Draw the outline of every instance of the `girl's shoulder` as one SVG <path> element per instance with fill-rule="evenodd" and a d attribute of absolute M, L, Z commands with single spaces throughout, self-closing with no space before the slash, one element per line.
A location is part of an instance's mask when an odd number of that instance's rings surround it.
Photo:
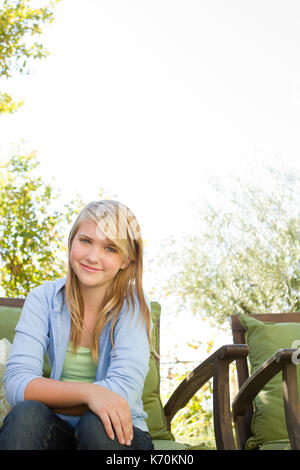
<path fill-rule="evenodd" d="M 33 288 L 30 292 L 28 296 L 28 300 L 35 298 L 37 300 L 42 303 L 46 303 L 49 307 L 53 308 L 57 307 L 62 306 L 63 300 L 63 296 L 62 294 L 65 286 L 66 278 L 63 278 L 52 281 L 48 281 L 50 280 L 45 281 L 40 285 Z"/>

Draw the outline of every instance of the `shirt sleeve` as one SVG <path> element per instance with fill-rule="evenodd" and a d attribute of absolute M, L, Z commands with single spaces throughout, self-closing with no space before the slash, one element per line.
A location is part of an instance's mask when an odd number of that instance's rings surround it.
<path fill-rule="evenodd" d="M 49 330 L 48 311 L 45 293 L 45 287 L 42 285 L 33 289 L 28 295 L 26 299 L 18 322 L 15 331 L 15 335 L 11 351 L 6 365 L 4 381 L 7 400 L 11 407 L 17 403 L 24 400 L 24 392 L 29 382 L 35 378 L 43 376 L 43 369 L 44 355 L 47 349 L 49 340 Z"/>
<path fill-rule="evenodd" d="M 131 307 L 127 313 L 127 306 L 122 308 L 114 330 L 114 347 L 110 354 L 110 362 L 105 379 L 94 382 L 100 385 L 119 394 L 125 398 L 131 408 L 135 402 L 141 398 L 143 392 L 144 384 L 149 368 L 150 350 L 150 346 L 147 333 L 146 322 L 143 322 L 143 318 L 140 314 L 139 303 L 137 302 L 136 308 Z M 150 302 L 146 299 L 149 310 L 150 312 Z"/>

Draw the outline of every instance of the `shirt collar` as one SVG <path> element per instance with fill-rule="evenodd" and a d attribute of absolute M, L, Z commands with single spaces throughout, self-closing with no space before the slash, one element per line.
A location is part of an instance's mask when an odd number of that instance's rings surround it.
<path fill-rule="evenodd" d="M 58 307 L 59 310 L 61 310 L 63 306 L 64 302 L 63 290 L 65 286 L 66 282 L 66 277 L 59 279 L 54 282 L 55 287 L 54 294 L 54 305 Z"/>

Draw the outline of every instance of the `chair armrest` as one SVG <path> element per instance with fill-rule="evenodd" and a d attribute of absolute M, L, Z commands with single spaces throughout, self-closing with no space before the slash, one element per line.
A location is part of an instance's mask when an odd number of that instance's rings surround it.
<path fill-rule="evenodd" d="M 282 370 L 282 376 L 283 394 L 285 414 L 288 433 L 292 449 L 300 449 L 300 412 L 298 394 L 296 365 L 293 362 L 293 353 L 297 350 L 293 349 L 280 349 L 260 366 L 243 384 L 233 402 L 232 407 L 232 411 L 234 420 L 245 414 L 257 394 L 261 391 L 265 384 Z"/>
<path fill-rule="evenodd" d="M 233 417 L 244 415 L 251 403 L 267 382 L 283 369 L 283 365 L 287 363 L 291 363 L 292 353 L 296 350 L 292 349 L 282 349 L 279 350 L 267 360 L 258 368 L 251 375 L 243 384 L 240 389 L 233 402 L 232 407 Z"/>
<path fill-rule="evenodd" d="M 233 448 L 233 435 L 228 438 L 228 443 L 224 445 L 224 433 L 222 429 L 225 421 L 225 426 L 229 433 L 232 434 L 232 428 L 230 410 L 229 395 L 229 364 L 235 360 L 245 358 L 249 351 L 247 345 L 224 345 L 211 355 L 203 362 L 192 371 L 188 373 L 186 378 L 180 384 L 166 403 L 164 410 L 167 422 L 169 427 L 173 418 L 178 411 L 183 408 L 199 389 L 210 379 L 214 376 L 214 411 L 215 433 L 217 444 L 217 448 Z M 224 420 L 224 415 L 230 418 Z M 225 441 L 227 442 L 226 436 Z"/>

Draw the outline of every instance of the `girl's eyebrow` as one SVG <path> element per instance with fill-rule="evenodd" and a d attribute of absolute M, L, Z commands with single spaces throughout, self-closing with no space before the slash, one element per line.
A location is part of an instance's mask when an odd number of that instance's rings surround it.
<path fill-rule="evenodd" d="M 78 236 L 80 237 L 81 236 L 87 238 L 91 240 L 93 240 L 93 239 L 85 234 L 81 233 L 79 233 Z"/>

